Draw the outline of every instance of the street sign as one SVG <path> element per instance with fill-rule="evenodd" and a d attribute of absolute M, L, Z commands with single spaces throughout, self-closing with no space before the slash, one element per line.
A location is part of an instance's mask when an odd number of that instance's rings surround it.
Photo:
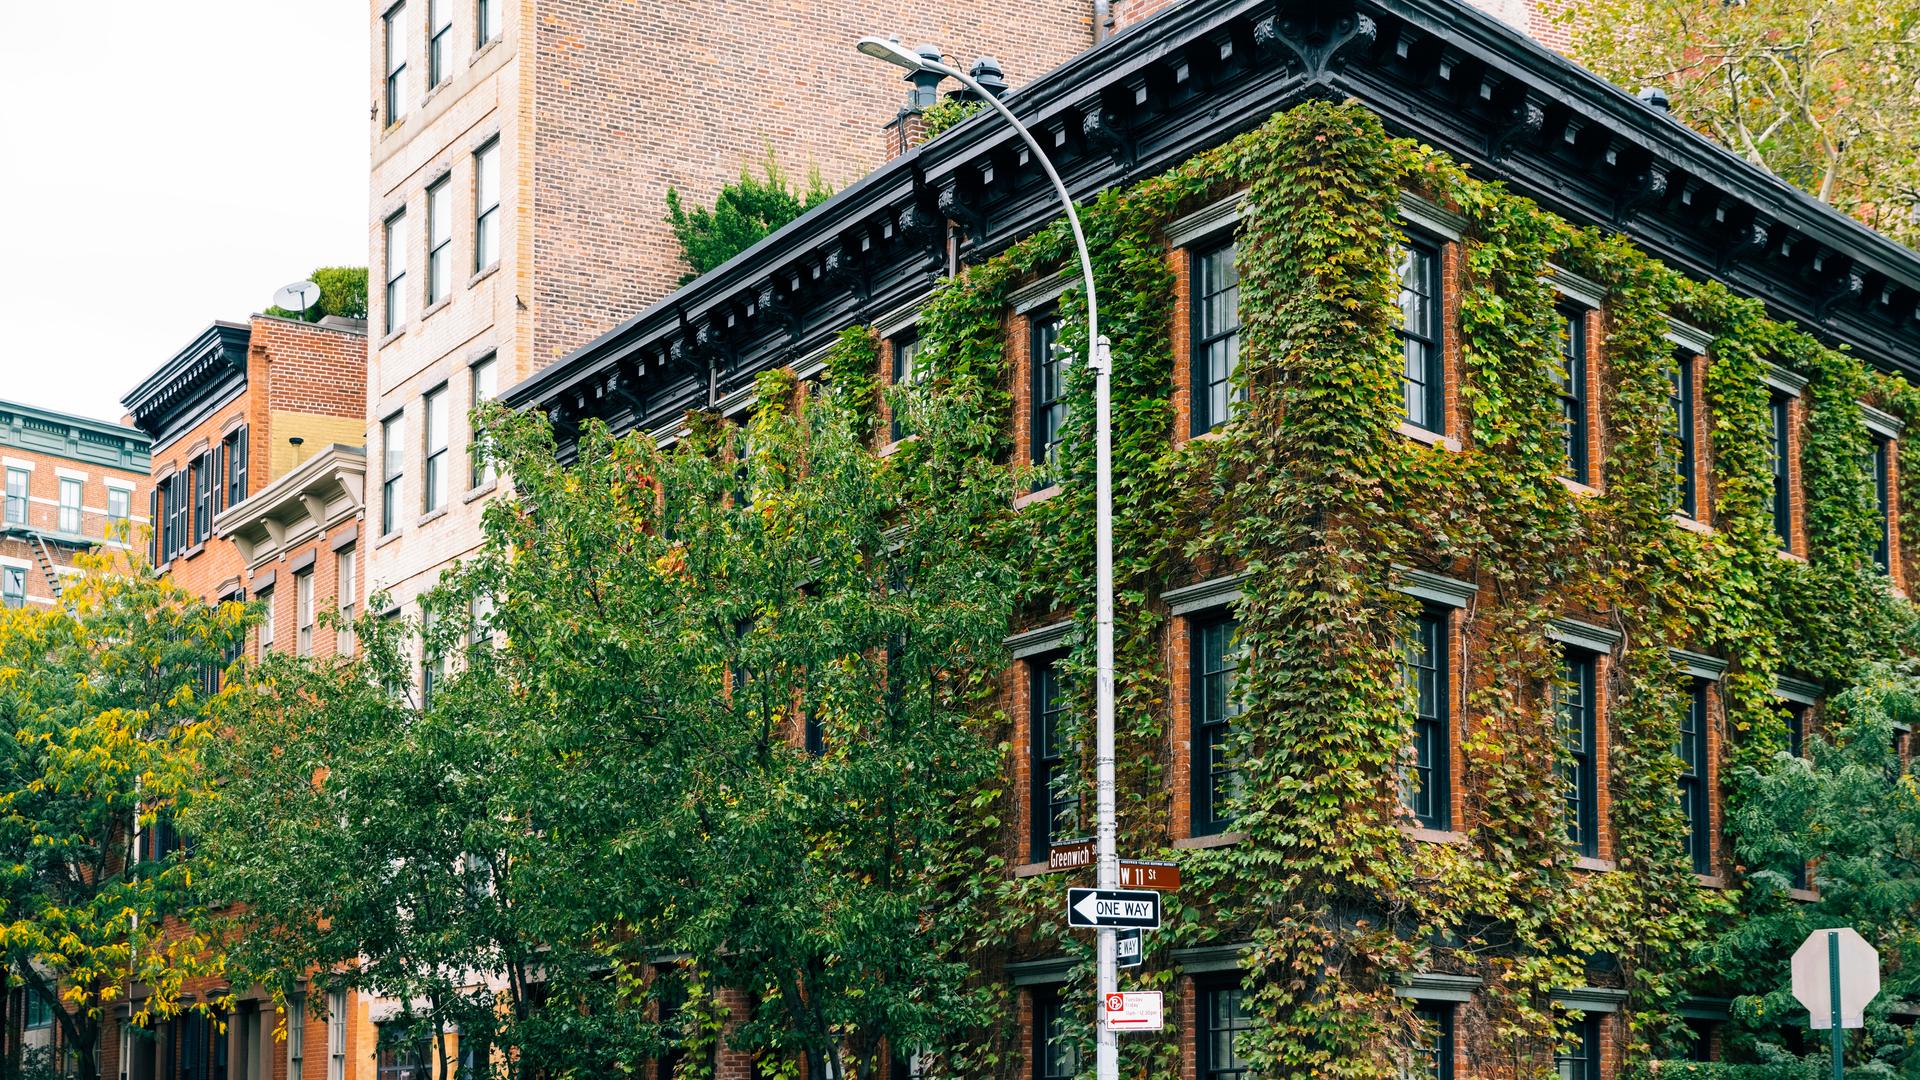
<path fill-rule="evenodd" d="M 1068 923 L 1073 927 L 1159 929 L 1161 914 L 1160 895 L 1156 892 L 1069 888 L 1068 893 Z"/>
<path fill-rule="evenodd" d="M 1795 997 L 1810 1012 L 1812 1029 L 1823 1030 L 1831 1028 L 1832 1003 L 1837 989 L 1842 1028 L 1862 1027 L 1864 1008 L 1880 991 L 1880 975 L 1877 951 L 1850 927 L 1817 930 L 1811 933 L 1792 958 L 1792 986 Z M 1838 956 L 1838 982 L 1834 980 L 1831 963 Z"/>
<path fill-rule="evenodd" d="M 1107 993 L 1105 1014 L 1108 1028 L 1114 1031 L 1160 1031 L 1164 1025 L 1163 994 L 1157 991 Z"/>
<path fill-rule="evenodd" d="M 1163 891 L 1176 891 L 1181 883 L 1179 866 L 1175 863 L 1121 860 L 1119 864 L 1119 885 L 1124 888 L 1149 889 Z"/>
<path fill-rule="evenodd" d="M 1048 870 L 1053 871 L 1086 867 L 1094 864 L 1094 842 L 1090 839 L 1055 844 L 1049 849 Z"/>
<path fill-rule="evenodd" d="M 1143 963 L 1144 951 L 1144 931 L 1136 929 L 1115 931 L 1115 951 L 1117 967 L 1121 969 L 1139 967 Z"/>

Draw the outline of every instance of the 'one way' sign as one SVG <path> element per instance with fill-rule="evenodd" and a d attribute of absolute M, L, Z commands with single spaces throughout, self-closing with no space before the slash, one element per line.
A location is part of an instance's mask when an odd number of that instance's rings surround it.
<path fill-rule="evenodd" d="M 1159 892 L 1070 888 L 1068 898 L 1068 923 L 1074 927 L 1159 929 L 1161 914 Z"/>

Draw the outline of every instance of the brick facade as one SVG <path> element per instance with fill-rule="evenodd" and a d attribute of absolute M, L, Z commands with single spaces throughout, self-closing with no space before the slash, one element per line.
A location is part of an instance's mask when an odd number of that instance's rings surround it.
<path fill-rule="evenodd" d="M 100 544 L 110 551 L 125 550 L 143 534 L 147 523 L 149 439 L 143 432 L 124 426 L 0 400 L 0 501 L 0 603 L 9 606 L 52 606 L 62 580 L 82 572 L 75 564 L 78 554 Z"/>

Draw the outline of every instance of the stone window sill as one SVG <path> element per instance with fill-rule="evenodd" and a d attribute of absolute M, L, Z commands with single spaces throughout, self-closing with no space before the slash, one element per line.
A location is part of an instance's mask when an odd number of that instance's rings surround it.
<path fill-rule="evenodd" d="M 1576 481 L 1564 476 L 1557 477 L 1565 488 L 1576 495 L 1587 497 L 1597 497 L 1602 494 L 1601 490 L 1593 486 Z"/>
<path fill-rule="evenodd" d="M 1817 890 L 1805 888 L 1789 888 L 1789 895 L 1794 899 L 1807 902 L 1816 902 L 1821 898 Z"/>
<path fill-rule="evenodd" d="M 1013 505 L 1016 510 L 1034 504 L 1046 501 L 1060 494 L 1063 489 L 1057 484 L 1053 484 L 1046 487 L 1015 498 Z"/>
<path fill-rule="evenodd" d="M 1721 875 L 1703 874 L 1695 874 L 1698 883 L 1703 887 L 1723 889 L 1727 886 L 1725 880 Z"/>
<path fill-rule="evenodd" d="M 471 503 L 476 500 L 483 498 L 495 492 L 498 486 L 497 478 L 486 481 L 482 484 L 472 488 L 463 495 L 463 503 Z"/>
<path fill-rule="evenodd" d="M 1188 442 L 1207 442 L 1225 440 L 1226 432 L 1222 429 L 1218 428 L 1190 436 Z"/>
<path fill-rule="evenodd" d="M 1175 849 L 1186 850 L 1208 849 L 1227 846 L 1240 842 L 1246 838 L 1246 834 L 1237 832 L 1224 832 L 1222 833 L 1187 837 L 1174 840 L 1172 845 Z"/>
<path fill-rule="evenodd" d="M 1612 860 L 1584 856 L 1576 857 L 1574 865 L 1579 869 L 1600 872 L 1610 872 L 1617 870 L 1617 864 Z"/>
<path fill-rule="evenodd" d="M 384 335 L 376 345 L 380 348 L 385 348 L 406 334 L 408 327 L 406 323 L 402 325 Z"/>
<path fill-rule="evenodd" d="M 448 507 L 443 506 L 420 516 L 416 522 L 416 527 L 423 527 L 446 516 L 448 512 Z"/>
<path fill-rule="evenodd" d="M 1785 548 L 1775 548 L 1775 555 L 1784 561 L 1803 564 L 1807 564 L 1807 559 L 1803 556 Z"/>
<path fill-rule="evenodd" d="M 1402 833 L 1416 842 L 1461 845 L 1467 844 L 1468 838 L 1465 833 L 1455 830 L 1438 830 L 1415 826 L 1402 826 Z"/>
<path fill-rule="evenodd" d="M 1462 452 L 1462 445 L 1458 439 L 1403 421 L 1396 426 L 1397 433 L 1412 440 L 1426 445 L 1438 447 L 1454 453 Z"/>
<path fill-rule="evenodd" d="M 1670 520 L 1682 528 L 1703 535 L 1713 535 L 1714 529 L 1709 525 L 1685 514 L 1676 511 L 1670 514 Z"/>
<path fill-rule="evenodd" d="M 403 534 L 403 530 L 396 529 L 382 535 L 375 540 L 374 545 L 376 549 L 383 547 L 397 539 Z"/>
<path fill-rule="evenodd" d="M 470 288 L 498 272 L 500 267 L 500 262 L 496 258 L 494 262 L 474 273 L 469 279 L 467 284 Z"/>
<path fill-rule="evenodd" d="M 1013 874 L 1016 879 L 1040 876 L 1052 872 L 1065 872 L 1064 870 L 1054 871 L 1047 862 L 1023 863 L 1014 867 Z"/>
<path fill-rule="evenodd" d="M 434 302 L 422 311 L 420 318 L 422 322 L 449 306 L 452 298 L 451 294 Z"/>
<path fill-rule="evenodd" d="M 885 444 L 878 452 L 878 456 L 883 458 L 888 457 L 899 451 L 905 445 L 917 441 L 920 437 L 915 434 Z"/>

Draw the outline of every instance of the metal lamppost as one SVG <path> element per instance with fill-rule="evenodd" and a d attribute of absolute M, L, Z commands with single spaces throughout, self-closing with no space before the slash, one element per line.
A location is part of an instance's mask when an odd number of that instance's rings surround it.
<path fill-rule="evenodd" d="M 905 49 L 897 41 L 871 36 L 857 43 L 861 52 L 914 72 L 925 72 L 956 79 L 992 108 L 1019 134 L 1050 181 L 1062 205 L 1074 239 L 1085 286 L 1089 342 L 1087 364 L 1096 376 L 1096 724 L 1097 814 L 1096 837 L 1097 885 L 1105 891 L 1119 886 L 1115 797 L 1114 727 L 1114 685 L 1110 343 L 1100 335 L 1095 284 L 1088 246 L 1071 196 L 1037 139 L 1009 108 L 971 76 L 934 58 Z M 1114 928 L 1097 929 L 1096 1080 L 1118 1080 L 1117 1034 L 1104 1022 L 1105 999 L 1117 989 L 1117 967 Z"/>

